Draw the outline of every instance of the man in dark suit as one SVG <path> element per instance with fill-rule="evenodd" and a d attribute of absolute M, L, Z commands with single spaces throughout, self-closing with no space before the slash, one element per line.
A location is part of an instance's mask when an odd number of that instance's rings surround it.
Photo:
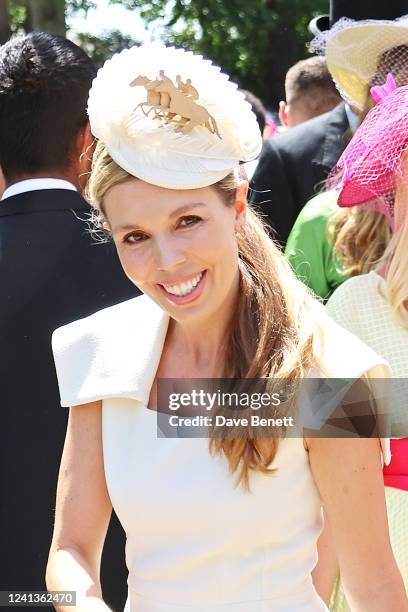
<path fill-rule="evenodd" d="M 91 209 L 81 195 L 85 177 L 90 168 L 90 153 L 93 143 L 86 112 L 87 97 L 95 71 L 93 63 L 79 47 L 64 38 L 44 33 L 35 33 L 9 41 L 0 48 L 0 163 L 7 184 L 0 206 L 0 451 L 0 590 L 45 590 L 45 571 L 53 528 L 56 485 L 68 414 L 59 404 L 59 394 L 50 343 L 52 333 L 55 328 L 105 307 L 135 296 L 138 292 L 123 273 L 112 244 L 96 244 L 87 230 L 86 219 Z M 123 609 L 127 589 L 124 561 L 124 535 L 117 522 L 112 521 L 106 542 L 102 574 L 103 597 L 116 609 Z"/>
<path fill-rule="evenodd" d="M 349 126 L 344 103 L 342 102 L 331 111 L 300 124 L 272 138 L 264 143 L 260 159 L 251 183 L 251 203 L 257 206 L 265 217 L 272 230 L 271 235 L 285 244 L 297 216 L 305 203 L 315 193 L 339 158 L 346 144 L 346 133 Z"/>
<path fill-rule="evenodd" d="M 303 123 L 269 140 L 264 145 L 258 165 L 251 182 L 251 203 L 263 213 L 272 230 L 272 234 L 284 245 L 299 213 L 308 200 L 320 190 L 323 182 L 345 148 L 356 119 L 351 109 L 342 102 L 330 112 Z M 330 0 L 330 16 L 325 23 L 325 27 L 332 25 L 342 17 L 348 17 L 355 20 L 370 19 L 394 19 L 408 12 L 408 0 L 386 3 L 381 0 Z M 314 28 L 324 21 L 314 19 Z"/>

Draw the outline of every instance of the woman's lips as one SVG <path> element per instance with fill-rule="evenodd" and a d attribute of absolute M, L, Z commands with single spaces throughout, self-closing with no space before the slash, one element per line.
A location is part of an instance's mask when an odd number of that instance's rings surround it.
<path fill-rule="evenodd" d="M 157 284 L 161 292 L 167 299 L 173 303 L 178 305 L 187 304 L 192 302 L 196 300 L 201 294 L 204 288 L 205 282 L 206 280 L 207 270 L 203 270 L 201 278 L 197 285 L 193 288 L 191 292 L 183 296 L 179 296 L 169 292 L 160 284 Z"/>

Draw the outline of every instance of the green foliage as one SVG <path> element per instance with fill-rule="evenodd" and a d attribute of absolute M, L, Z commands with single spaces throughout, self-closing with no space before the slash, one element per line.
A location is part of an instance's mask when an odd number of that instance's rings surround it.
<path fill-rule="evenodd" d="M 27 10 L 24 2 L 16 2 L 13 0 L 8 0 L 9 21 L 11 32 L 14 34 L 22 32 L 24 30 L 24 26 L 26 19 L 27 14 Z"/>
<path fill-rule="evenodd" d="M 102 65 L 104 61 L 115 53 L 131 46 L 139 43 L 130 37 L 123 34 L 119 30 L 103 31 L 99 36 L 93 36 L 87 33 L 80 33 L 76 35 L 77 41 L 92 58 L 98 66 Z M 26 0 L 8 0 L 9 18 L 10 26 L 12 33 L 22 33 L 32 31 L 32 21 L 30 11 L 30 6 Z M 53 0 L 57 8 L 68 16 L 80 12 L 86 16 L 90 10 L 97 7 L 97 0 Z M 43 4 L 44 8 L 47 8 L 47 4 Z M 41 8 L 38 4 L 35 8 Z M 45 17 L 41 11 L 41 17 Z"/>
<path fill-rule="evenodd" d="M 67 15 L 77 12 L 81 12 L 87 15 L 88 11 L 91 9 L 97 8 L 97 0 L 65 0 L 66 10 Z"/>
<path fill-rule="evenodd" d="M 172 3 L 165 0 L 150 0 L 146 1 L 132 0 L 110 0 L 110 4 L 119 4 L 130 10 L 139 9 L 141 17 L 147 22 L 151 22 L 157 20 L 164 20 L 166 16 L 166 5 L 171 5 Z M 189 0 L 184 2 L 189 5 Z"/>
<path fill-rule="evenodd" d="M 275 105 L 283 93 L 283 83 L 286 70 L 297 60 L 308 55 L 305 44 L 310 38 L 307 32 L 307 23 L 315 15 L 328 10 L 328 0 L 174 0 L 170 3 L 165 0 L 109 0 L 113 4 L 121 4 L 129 9 L 138 9 L 142 17 L 148 23 L 161 21 L 164 26 L 164 41 L 193 49 L 212 59 L 234 78 L 241 86 L 251 90 L 266 102 Z"/>
<path fill-rule="evenodd" d="M 10 26 L 12 33 L 20 33 L 30 30 L 30 5 L 27 0 L 7 0 Z M 76 12 L 81 12 L 86 15 L 90 9 L 97 8 L 97 0 L 54 0 L 54 5 L 58 8 L 59 12 L 69 15 Z M 42 7 L 48 8 L 45 3 Z"/>
<path fill-rule="evenodd" d="M 307 31 L 307 24 L 314 15 L 328 11 L 329 0 L 109 0 L 111 4 L 119 4 L 130 10 L 137 10 L 146 24 L 161 25 L 164 42 L 192 49 L 215 61 L 241 86 L 254 92 L 267 104 L 274 107 L 284 94 L 283 87 L 284 79 L 287 69 L 298 60 L 308 55 L 305 44 L 310 38 Z M 106 32 L 97 37 L 84 33 L 78 36 L 81 43 L 99 64 L 113 53 L 134 43 L 131 38 L 116 31 Z M 27 0 L 8 0 L 12 32 L 30 29 L 30 16 L 27 12 Z M 79 11 L 86 15 L 91 8 L 97 7 L 97 0 L 52 0 L 65 7 L 67 16 Z"/>
<path fill-rule="evenodd" d="M 105 60 L 109 58 L 115 53 L 139 43 L 130 37 L 122 34 L 119 30 L 112 30 L 106 31 L 96 37 L 88 33 L 80 33 L 76 35 L 78 44 L 84 49 L 93 60 L 98 67 L 102 66 Z"/>

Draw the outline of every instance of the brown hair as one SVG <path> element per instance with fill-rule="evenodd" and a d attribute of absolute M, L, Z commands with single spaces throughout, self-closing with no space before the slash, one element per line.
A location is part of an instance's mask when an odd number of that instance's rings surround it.
<path fill-rule="evenodd" d="M 320 336 L 316 313 L 316 303 L 308 289 L 295 276 L 281 251 L 267 235 L 262 219 L 249 207 L 245 224 L 237 238 L 239 255 L 240 289 L 236 310 L 231 319 L 231 330 L 225 345 L 224 377 L 228 378 L 253 379 L 281 379 L 296 384 L 312 366 L 320 366 Z M 250 470 L 271 473 L 269 466 L 275 457 L 278 447 L 278 437 L 256 437 L 249 429 L 246 437 L 232 437 L 228 435 L 209 439 L 211 452 L 225 455 L 232 473 L 237 473 L 237 482 L 248 488 Z M 131 177 L 111 159 L 103 144 L 99 142 L 96 149 L 88 189 L 89 200 L 101 209 L 103 198 L 109 188 Z M 213 186 L 228 207 L 234 204 L 238 179 L 233 172 Z M 272 380 L 267 385 L 268 392 L 277 381 Z M 100 224 L 102 214 L 97 212 Z"/>
<path fill-rule="evenodd" d="M 328 111 L 341 102 L 341 98 L 328 69 L 325 58 L 317 56 L 301 60 L 293 65 L 287 72 L 285 80 L 285 93 L 288 104 L 293 105 L 300 102 L 311 117 L 321 114 Z"/>

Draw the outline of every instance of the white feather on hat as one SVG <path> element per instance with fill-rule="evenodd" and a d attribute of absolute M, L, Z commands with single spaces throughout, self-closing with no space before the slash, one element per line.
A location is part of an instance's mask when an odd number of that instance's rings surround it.
<path fill-rule="evenodd" d="M 216 65 L 191 52 L 160 45 L 144 45 L 125 50 L 109 59 L 100 70 L 93 82 L 88 101 L 88 112 L 93 134 L 104 143 L 113 160 L 130 174 L 155 185 L 175 189 L 188 189 L 208 186 L 222 179 L 242 161 L 249 161 L 257 157 L 261 149 L 262 139 L 255 116 L 235 84 Z M 145 114 L 139 104 L 146 102 L 147 93 L 144 86 L 131 86 L 132 81 L 139 75 L 154 81 L 162 69 L 175 85 L 178 74 L 185 83 L 189 78 L 199 96 L 195 103 L 206 110 L 216 123 L 218 135 L 203 125 L 197 125 L 190 131 L 177 131 L 173 123 L 165 123 L 154 118 L 154 113 Z"/>

